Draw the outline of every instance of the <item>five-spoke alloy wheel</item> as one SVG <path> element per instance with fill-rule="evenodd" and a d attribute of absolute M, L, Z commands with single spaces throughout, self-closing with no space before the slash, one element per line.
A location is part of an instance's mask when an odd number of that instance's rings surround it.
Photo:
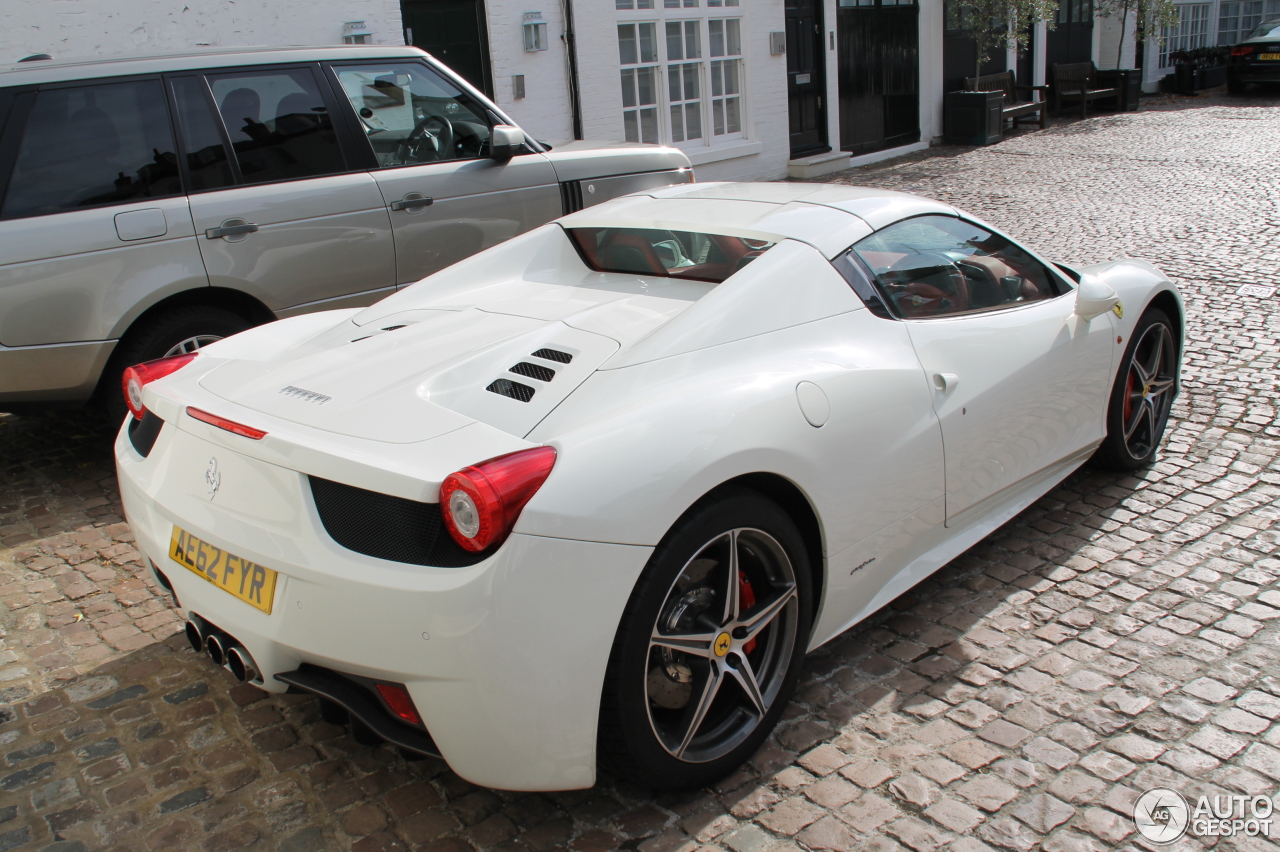
<path fill-rule="evenodd" d="M 727 773 L 751 755 L 774 726 L 794 686 L 809 634 L 811 583 L 804 544 L 789 516 L 773 503 L 752 492 L 735 490 L 718 500 L 694 509 L 674 527 L 656 550 L 628 605 L 613 651 L 602 704 L 601 754 L 627 775 L 654 786 L 675 789 L 702 786 Z"/>
<path fill-rule="evenodd" d="M 1147 311 L 1136 325 L 1119 370 L 1109 403 L 1107 418 L 1108 435 L 1094 458 L 1101 466 L 1121 470 L 1140 468 L 1153 462 L 1169 416 L 1177 387 L 1179 348 L 1171 322 L 1161 310 L 1153 308 Z"/>

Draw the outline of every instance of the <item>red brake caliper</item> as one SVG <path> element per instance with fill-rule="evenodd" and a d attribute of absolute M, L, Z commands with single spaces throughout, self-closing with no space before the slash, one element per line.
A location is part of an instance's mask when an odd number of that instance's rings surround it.
<path fill-rule="evenodd" d="M 756 602 L 756 598 L 752 587 L 744 572 L 740 569 L 738 578 L 739 586 L 740 610 L 748 610 L 754 606 Z M 749 654 L 756 648 L 757 639 L 752 639 L 743 646 L 743 652 Z"/>
<path fill-rule="evenodd" d="M 1128 373 L 1126 382 L 1124 404 L 1122 428 L 1127 428 L 1130 421 L 1132 410 L 1132 396 L 1134 380 L 1132 368 Z"/>

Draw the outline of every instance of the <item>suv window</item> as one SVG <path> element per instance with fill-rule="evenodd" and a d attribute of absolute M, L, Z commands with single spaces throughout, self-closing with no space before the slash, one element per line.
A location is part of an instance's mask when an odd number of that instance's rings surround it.
<path fill-rule="evenodd" d="M 304 68 L 217 74 L 207 77 L 234 151 L 243 181 L 250 184 L 309 177 L 340 172 L 345 169 L 336 133 L 313 73 Z"/>
<path fill-rule="evenodd" d="M 181 190 L 174 141 L 163 88 L 157 79 L 44 90 L 37 94 L 26 126 L 0 215 L 7 219 L 179 194 Z"/>
<path fill-rule="evenodd" d="M 406 62 L 355 66 L 336 66 L 334 70 L 342 89 L 349 99 L 374 150 L 381 168 L 487 156 L 490 128 L 484 109 L 465 94 L 423 64 Z"/>
<path fill-rule="evenodd" d="M 230 163 L 207 86 L 200 77 L 183 77 L 172 80 L 180 129 L 192 191 L 222 188 L 234 184 Z"/>
<path fill-rule="evenodd" d="M 903 318 L 926 318 L 1000 309 L 1055 297 L 1059 293 L 1050 274 L 1029 253 L 1006 238 L 954 217 L 930 215 L 908 219 L 887 227 L 856 244 L 852 249 L 871 269 L 881 289 Z"/>

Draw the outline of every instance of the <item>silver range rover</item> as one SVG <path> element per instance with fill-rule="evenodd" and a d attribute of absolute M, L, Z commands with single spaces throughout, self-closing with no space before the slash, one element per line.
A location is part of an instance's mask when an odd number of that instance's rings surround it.
<path fill-rule="evenodd" d="M 694 179 L 687 157 L 675 148 L 577 141 L 553 147 L 526 136 L 497 106 L 427 54 L 413 47 L 339 47 L 209 51 L 180 55 L 73 62 L 41 61 L 0 67 L 0 412 L 82 404 L 102 388 L 107 401 L 118 400 L 119 375 L 129 365 L 185 351 L 271 319 L 324 309 L 366 305 L 477 251 L 572 211 L 625 193 Z"/>

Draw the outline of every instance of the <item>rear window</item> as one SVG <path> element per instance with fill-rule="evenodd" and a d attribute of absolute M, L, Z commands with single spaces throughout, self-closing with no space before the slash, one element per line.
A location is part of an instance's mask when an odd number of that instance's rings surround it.
<path fill-rule="evenodd" d="M 567 230 L 587 265 L 597 271 L 679 278 L 720 283 L 776 244 L 770 241 L 742 238 L 717 234 L 659 229 L 621 228 L 572 228 Z"/>
<path fill-rule="evenodd" d="M 1247 38 L 1280 37 L 1280 19 L 1274 19 L 1263 22 L 1248 34 Z"/>

